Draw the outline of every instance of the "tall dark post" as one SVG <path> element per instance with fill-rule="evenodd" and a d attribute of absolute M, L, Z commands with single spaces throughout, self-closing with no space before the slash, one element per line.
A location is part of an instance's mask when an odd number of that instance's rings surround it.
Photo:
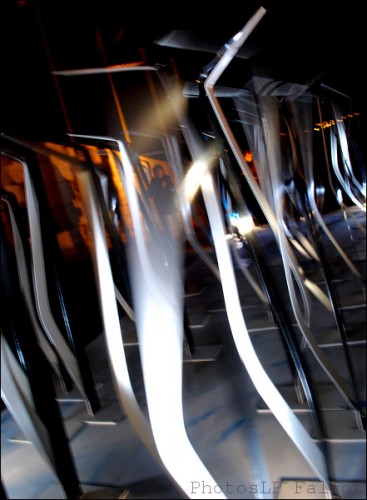
<path fill-rule="evenodd" d="M 2 218 L 1 223 L 1 299 L 3 307 L 1 318 L 1 325 L 2 331 L 12 351 L 28 379 L 36 412 L 41 420 L 45 427 L 53 455 L 56 472 L 68 499 L 76 499 L 81 493 L 79 482 L 57 401 L 52 379 L 52 370 L 39 347 L 21 290 L 14 256 L 10 243 L 5 235 L 4 223 Z"/>
<path fill-rule="evenodd" d="M 76 327 L 77 322 L 72 310 L 71 299 L 65 282 L 66 266 L 57 240 L 55 224 L 52 216 L 42 175 L 41 169 L 36 156 L 32 151 L 4 140 L 5 150 L 16 151 L 16 158 L 21 159 L 27 163 L 39 206 L 40 221 L 44 254 L 44 262 L 46 273 L 50 306 L 56 322 L 77 359 L 87 399 L 86 403 L 90 413 L 94 413 L 101 407 L 95 388 L 90 365 L 83 345 L 81 329 Z"/>

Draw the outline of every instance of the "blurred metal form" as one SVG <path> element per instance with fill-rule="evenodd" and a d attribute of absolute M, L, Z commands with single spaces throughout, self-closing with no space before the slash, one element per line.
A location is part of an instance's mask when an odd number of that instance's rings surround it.
<path fill-rule="evenodd" d="M 178 192 L 184 180 L 182 153 L 177 138 L 172 135 L 150 132 L 144 132 L 128 130 L 130 141 L 128 148 L 135 160 L 141 165 L 141 160 L 145 164 L 149 159 L 160 158 L 153 161 L 163 161 L 167 163 L 173 177 L 175 188 Z M 184 362 L 202 362 L 215 361 L 224 346 L 196 346 L 193 339 L 186 312 L 184 310 Z M 111 170 L 111 178 L 107 179 L 114 185 L 116 197 L 122 202 L 126 195 L 119 175 L 119 181 L 113 173 L 119 168 L 122 173 L 123 167 L 119 156 L 112 143 L 108 144 L 112 149 L 103 148 L 103 154 L 107 155 Z M 155 231 L 147 215 L 154 207 L 150 207 L 149 187 L 145 174 L 140 168 L 135 168 L 136 180 L 144 216 L 151 231 Z M 186 214 L 182 205 L 184 201 L 190 208 L 191 206 L 187 199 L 181 196 L 177 196 L 177 213 L 175 230 L 184 238 L 183 228 L 190 244 L 192 239 L 197 240 L 194 229 L 192 228 L 193 235 L 188 234 L 183 219 L 187 218 L 188 224 L 192 226 L 190 211 Z M 105 205 L 106 196 L 99 193 L 100 206 L 108 235 L 112 242 L 111 254 L 125 252 L 121 245 L 121 241 L 116 242 L 117 237 L 120 241 L 120 236 L 112 233 L 111 225 L 110 214 L 106 213 L 111 209 Z M 135 314 L 115 284 L 116 298 L 131 320 L 135 322 Z M 74 134 L 73 138 L 84 143 L 101 144 L 97 137 Z M 155 243 L 160 246 L 162 254 L 165 252 L 161 232 L 155 232 Z M 114 213 L 118 216 L 119 224 L 124 225 L 125 214 L 115 207 Z M 100 176 L 93 175 L 96 167 L 91 164 L 91 172 L 95 180 L 96 190 L 99 186 Z M 201 247 L 198 241 L 197 253 L 202 252 L 204 263 L 207 253 Z M 154 146 L 152 151 L 145 149 L 143 145 L 145 141 Z M 213 265 L 219 277 L 219 272 L 213 261 L 208 257 L 209 264 Z M 113 275 L 115 277 L 114 269 L 112 265 Z M 81 146 L 74 143 L 74 147 Z M 117 272 L 123 272 L 120 268 Z"/>
<path fill-rule="evenodd" d="M 270 204 L 257 183 L 250 169 L 244 159 L 241 150 L 229 125 L 225 115 L 215 94 L 215 85 L 218 79 L 229 64 L 238 45 L 233 41 L 232 46 L 227 55 L 212 68 L 205 80 L 204 88 L 222 129 L 234 154 L 236 159 L 261 207 L 278 242 L 281 253 L 292 306 L 297 322 L 307 344 L 323 370 L 328 376 L 350 408 L 354 411 L 359 427 L 362 426 L 359 412 L 356 408 L 358 404 L 353 393 L 332 365 L 327 357 L 318 345 L 301 311 L 292 277 L 295 277 L 307 310 L 308 303 L 304 295 L 304 287 L 308 288 L 328 309 L 333 310 L 329 299 L 316 284 L 307 279 L 300 273 L 300 269 L 296 259 L 290 247 L 284 231 L 283 215 L 279 199 L 282 188 L 277 174 L 269 179 L 268 186 Z M 278 127 L 275 116 L 277 112 L 269 106 L 273 101 L 264 101 L 264 96 L 260 100 L 263 104 L 261 109 L 262 113 L 261 124 L 263 121 L 266 127 L 263 132 L 266 136 L 266 148 L 264 142 L 261 159 L 258 164 L 268 165 L 273 164 L 275 174 L 279 168 L 279 155 L 276 136 L 276 131 Z M 261 145 L 261 141 L 257 140 L 253 151 L 257 151 Z M 277 210 L 276 215 L 273 209 Z M 269 158 L 273 159 L 269 162 Z"/>
<path fill-rule="evenodd" d="M 366 184 L 362 185 L 358 180 L 354 174 L 350 158 L 347 138 L 344 124 L 341 113 L 336 104 L 337 103 L 332 103 L 332 110 L 334 117 L 334 124 L 330 133 L 331 149 L 331 155 L 334 171 L 340 183 L 345 191 L 356 206 L 366 213 Z M 344 175 L 342 173 L 339 166 L 338 153 L 341 155 L 341 161 L 343 165 Z M 359 194 L 359 198 L 356 196 L 355 191 Z"/>
<path fill-rule="evenodd" d="M 21 430 L 32 443 L 47 467 L 60 482 L 67 498 L 76 498 L 80 493 L 80 487 L 55 394 L 53 383 L 51 367 L 40 348 L 35 334 L 22 289 L 18 270 L 12 244 L 5 235 L 5 228 L 1 217 L 2 234 L 1 241 L 1 295 L 4 308 L 1 320 L 1 379 L 2 399 Z"/>
<path fill-rule="evenodd" d="M 284 265 L 285 272 L 292 305 L 297 321 L 312 351 L 322 367 L 332 380 L 350 407 L 358 414 L 355 405 L 353 395 L 319 348 L 305 322 L 299 308 L 291 273 L 291 269 L 297 278 L 298 273 L 288 242 L 285 236 L 282 221 L 283 217 L 280 199 L 281 192 L 280 185 L 280 180 L 277 173 L 279 166 L 279 152 L 276 145 L 275 137 L 278 130 L 275 118 L 275 113 L 268 100 L 265 107 L 262 99 L 262 110 L 266 125 L 266 134 L 269 154 L 275 164 L 275 179 L 272 178 L 274 202 L 273 207 L 276 211 L 276 218 L 258 188 L 249 168 L 245 163 L 242 157 L 241 151 L 228 123 L 215 94 L 214 87 L 217 81 L 227 67 L 236 52 L 248 35 L 243 29 L 227 46 L 227 50 L 214 66 L 209 68 L 208 74 L 204 74 L 205 79 L 204 88 L 224 133 L 241 168 L 248 177 L 249 184 L 268 217 L 269 223 L 277 237 Z M 290 419 L 295 418 L 290 409 L 275 388 L 270 385 L 268 394 L 266 394 L 267 403 L 300 451 L 305 457 L 320 479 L 328 484 L 329 480 L 328 465 L 325 458 L 297 419 L 293 423 Z M 249 352 L 241 349 L 240 355 L 251 374 L 253 381 L 260 393 L 263 389 L 259 383 L 260 374 L 253 370 L 245 354 Z M 206 197 L 213 189 L 212 181 L 208 173 L 208 189 Z M 223 263 L 229 249 L 223 247 L 221 250 L 223 255 Z M 244 324 L 242 315 L 230 327 L 235 328 L 238 321 Z M 274 404 L 278 396 L 282 402 L 277 408 Z M 231 262 L 228 257 L 226 272 L 230 268 Z M 237 349 L 242 347 L 238 339 Z M 221 241 L 219 236 L 217 242 L 218 248 Z M 216 246 L 218 261 L 220 257 Z M 218 226 L 218 236 L 221 231 Z M 212 218 L 216 217 L 212 211 Z M 211 224 L 213 230 L 214 219 Z M 217 217 L 221 214 L 218 210 Z M 231 301 L 227 302 L 227 308 Z M 230 294 L 230 289 L 226 292 Z"/>
<path fill-rule="evenodd" d="M 131 305 L 132 300 L 130 286 L 127 274 L 126 253 L 118 229 L 119 222 L 122 222 L 122 214 L 116 214 L 117 220 L 115 216 L 116 206 L 111 206 L 109 200 L 108 192 L 111 187 L 110 182 L 114 182 L 113 173 L 111 173 L 112 179 L 97 169 L 91 159 L 87 148 L 75 142 L 73 147 L 80 152 L 92 176 L 99 201 L 99 205 L 102 215 L 104 224 L 109 238 L 112 244 L 110 259 L 111 259 L 111 266 L 114 272 L 114 283 L 116 298 L 122 309 L 131 320 L 135 322 L 135 315 Z M 121 200 L 123 194 L 117 185 L 115 195 Z M 112 151 L 106 150 L 107 155 L 110 163 L 114 161 L 112 157 Z M 75 134 L 70 134 L 74 140 L 87 137 Z M 111 210 L 114 215 L 111 216 Z"/>
<path fill-rule="evenodd" d="M 294 327 L 288 313 L 281 296 L 277 291 L 277 285 L 271 272 L 267 265 L 265 255 L 263 255 L 260 247 L 257 242 L 256 234 L 250 231 L 243 236 L 237 228 L 239 235 L 239 240 L 246 244 L 250 253 L 250 260 L 256 264 L 257 268 L 257 272 L 267 299 L 267 307 L 270 317 L 279 327 L 281 338 L 287 354 L 289 364 L 294 380 L 294 386 L 298 399 L 301 401 L 306 398 L 308 406 L 312 413 L 312 418 L 314 425 L 314 434 L 322 441 L 325 437 L 324 427 L 321 416 L 318 403 L 310 374 L 301 351 Z M 242 204 L 245 208 L 239 208 L 239 213 L 246 213 L 247 208 L 245 201 L 240 194 L 235 190 L 230 194 L 233 198 L 236 206 L 241 207 Z M 240 260 L 237 254 L 235 241 L 231 239 L 233 253 L 237 262 Z M 236 225 L 236 217 L 232 223 L 233 218 L 230 214 L 229 218 L 231 223 Z M 234 184 L 233 182 L 229 184 L 229 190 Z M 232 170 L 228 170 L 228 174 L 233 174 Z M 228 219 L 228 212 L 226 216 Z"/>
<path fill-rule="evenodd" d="M 181 118 L 180 122 L 182 129 L 184 135 L 193 133 L 189 127 L 186 131 L 182 115 L 179 111 L 175 104 L 175 100 L 177 96 L 177 92 L 172 92 L 172 86 L 168 84 L 168 80 L 161 73 L 159 66 L 146 65 L 139 63 L 131 63 L 104 67 L 102 68 L 90 68 L 70 70 L 58 70 L 51 72 L 55 75 L 62 76 L 79 76 L 97 74 L 102 74 L 119 73 L 135 71 L 148 71 L 156 72 L 167 94 L 176 113 L 181 114 Z M 204 250 L 198 240 L 195 233 L 192 222 L 193 210 L 191 206 L 183 196 L 179 201 L 181 208 L 183 222 L 186 236 L 192 247 L 213 273 L 220 281 L 218 269 L 215 263 Z M 69 136 L 82 138 L 83 135 L 73 133 Z M 131 130 L 126 130 L 127 135 L 131 134 Z M 179 172 L 176 169 L 176 174 Z"/>
<path fill-rule="evenodd" d="M 303 94 L 302 101 L 292 102 L 292 109 L 295 119 L 295 124 L 298 131 L 301 153 L 303 161 L 303 168 L 307 189 L 307 199 L 310 205 L 310 209 L 309 213 L 311 217 L 316 219 L 317 222 L 353 274 L 354 274 L 361 283 L 365 280 L 359 271 L 338 243 L 326 225 L 318 208 L 315 196 L 315 182 L 313 170 L 312 151 L 312 146 L 310 136 L 300 132 L 312 128 L 311 116 L 307 112 L 306 108 L 310 105 L 311 95 Z M 332 158 L 334 169 L 337 173 L 337 176 L 340 182 L 343 182 L 342 177 L 337 167 L 337 162 L 334 157 L 333 151 L 337 148 L 332 148 Z M 348 157 L 347 164 L 349 165 L 350 161 L 347 149 L 346 138 L 344 132 L 343 139 L 344 139 L 342 149 L 344 155 Z M 363 207 L 354 196 L 346 183 L 342 183 L 356 202 L 361 210 Z M 340 136 L 344 130 L 338 122 L 337 127 Z M 331 133 L 332 144 L 334 135 Z M 362 186 L 358 186 L 360 187 L 362 191 Z"/>
<path fill-rule="evenodd" d="M 78 76 L 96 74 L 102 74 L 115 73 L 135 71 L 157 71 L 158 68 L 154 66 L 149 66 L 138 63 L 133 63 L 129 64 L 121 64 L 112 66 L 97 68 L 91 68 L 68 70 L 56 70 L 52 72 L 54 75 L 65 76 Z"/>
<path fill-rule="evenodd" d="M 54 455 L 47 431 L 35 408 L 31 390 L 26 376 L 17 362 L 4 336 L 1 334 L 1 396 L 12 416 L 22 432 L 32 443 L 49 470 L 51 471 L 55 481 L 59 482 Z M 65 492 L 63 498 L 68 498 Z"/>
<path fill-rule="evenodd" d="M 317 222 L 343 259 L 362 286 L 363 291 L 365 292 L 365 284 L 362 276 L 345 253 L 338 244 L 325 223 L 318 209 L 315 197 L 315 186 L 312 151 L 312 140 L 310 135 L 302 133 L 302 130 L 311 130 L 311 114 L 310 110 L 311 96 L 306 93 L 302 98 L 291 102 L 291 109 L 293 114 L 294 126 L 297 132 L 300 145 L 300 151 L 307 192 L 305 220 L 309 227 L 312 240 L 317 250 L 319 257 L 319 264 L 324 277 L 327 290 L 333 310 L 336 325 L 341 339 L 348 368 L 352 391 L 353 400 L 356 404 L 356 409 L 355 413 L 359 429 L 364 430 L 361 418 L 362 403 L 357 390 L 357 381 L 355 376 L 350 348 L 347 341 L 346 329 L 343 321 L 332 285 L 331 279 L 328 267 L 328 263 L 321 240 L 320 233 L 316 225 Z"/>
<path fill-rule="evenodd" d="M 209 165 L 200 169 L 202 178 L 201 187 L 207 209 L 219 266 L 226 307 L 232 331 L 240 357 L 248 371 L 257 389 L 287 432 L 320 478 L 328 484 L 329 479 L 324 457 L 318 447 L 312 440 L 279 393 L 266 374 L 254 350 L 248 334 L 241 310 L 233 268 L 218 200 L 215 197 L 215 191 Z M 232 47 L 228 47 L 223 57 L 224 63 L 218 62 L 218 77 L 231 59 L 237 47 L 235 38 L 232 40 Z M 194 137 L 189 136 L 187 141 L 194 158 L 199 162 L 205 163 L 205 159 Z M 242 38 L 238 36 L 242 43 L 266 11 L 260 9 L 256 21 L 249 23 L 250 29 L 243 29 Z M 206 82 L 209 86 L 210 78 L 217 68 L 217 65 Z M 221 109 L 215 108 L 220 116 Z M 277 227 L 275 218 L 273 226 Z M 185 128 L 186 136 L 188 132 Z"/>
<path fill-rule="evenodd" d="M 36 194 L 27 163 L 23 160 L 11 155 L 7 155 L 22 166 L 24 172 L 26 199 L 26 204 L 29 226 L 32 261 L 33 281 L 33 288 L 35 299 L 36 309 L 40 322 L 49 341 L 59 355 L 67 371 L 83 397 L 89 413 L 93 413 L 84 385 L 77 359 L 65 340 L 55 320 L 50 306 L 42 240 L 42 230 L 40 222 L 39 207 Z"/>
<path fill-rule="evenodd" d="M 62 385 L 63 383 L 63 377 L 60 368 L 59 361 L 54 351 L 46 337 L 42 328 L 40 327 L 34 307 L 31 289 L 23 243 L 15 213 L 14 212 L 14 207 L 10 197 L 5 193 L 1 193 L 1 199 L 8 207 L 10 221 L 14 242 L 14 248 L 16 256 L 16 262 L 20 284 L 33 327 L 36 334 L 39 345 L 53 368 Z"/>
<path fill-rule="evenodd" d="M 349 223 L 348 218 L 349 214 L 353 219 L 360 231 L 366 234 L 366 230 L 365 228 L 349 209 L 344 202 L 343 197 L 342 190 L 342 186 L 338 186 L 333 177 L 332 172 L 332 166 L 330 161 L 328 148 L 325 133 L 324 127 L 321 127 L 322 142 L 323 146 L 326 167 L 327 171 L 327 175 L 329 186 L 331 190 L 334 195 L 337 202 L 341 208 L 345 222 L 346 222 L 351 240 L 353 241 L 353 237 L 351 232 Z M 318 96 L 316 99 L 319 121 L 321 123 L 323 123 L 323 117 L 320 97 Z M 329 140 L 332 142 L 332 139 Z"/>
<path fill-rule="evenodd" d="M 242 118 L 242 124 L 255 159 L 256 168 L 258 173 L 259 183 L 255 180 L 251 171 L 244 159 L 241 151 L 224 115 L 222 117 L 225 121 L 225 128 L 229 134 L 231 147 L 235 148 L 235 156 L 247 181 L 266 217 L 279 245 L 280 234 L 277 220 L 275 214 L 275 204 L 274 197 L 279 195 L 279 190 L 284 191 L 285 187 L 283 183 L 275 187 L 271 174 L 274 163 L 268 151 L 272 140 L 269 136 L 272 132 L 259 108 L 261 100 L 266 98 L 259 96 L 259 104 L 255 98 L 254 94 L 249 91 L 244 91 L 243 95 L 234 97 L 236 108 Z M 292 272 L 300 291 L 305 311 L 306 323 L 309 324 L 310 310 L 308 292 L 312 293 L 316 298 L 326 309 L 331 310 L 331 305 L 329 299 L 318 285 L 305 277 L 287 238 L 285 245 Z M 289 234 L 289 229 L 286 221 L 282 216 L 282 226 Z M 316 253 L 311 251 L 308 245 L 303 249 L 312 256 Z M 215 105 L 221 107 L 217 99 Z"/>
<path fill-rule="evenodd" d="M 232 333 L 239 355 L 257 390 L 284 429 L 321 480 L 328 484 L 329 479 L 324 457 L 318 446 L 305 429 L 269 378 L 260 362 L 252 343 L 242 313 L 231 256 L 225 236 L 226 232 L 214 186 L 213 180 L 209 172 L 202 182 L 202 190 L 208 212 L 211 227 L 219 266 L 221 272 L 223 292 L 229 321 Z"/>
<path fill-rule="evenodd" d="M 175 170 L 180 188 L 178 199 L 179 204 L 186 237 L 194 250 L 219 281 L 221 279 L 217 264 L 204 249 L 197 238 L 193 224 L 194 213 L 191 201 L 186 195 L 185 191 L 185 178 L 183 173 L 182 164 L 176 160 L 174 165 L 179 165 L 179 168 Z M 183 97 L 179 95 L 179 89 L 163 74 L 159 71 L 158 76 L 166 93 L 169 98 L 181 130 L 190 151 L 192 158 L 197 160 L 203 156 L 204 150 L 199 137 L 182 108 L 182 101 Z M 173 152 L 176 158 L 179 158 L 178 148 L 174 147 Z M 205 155 L 211 155 L 206 150 Z M 198 187 L 200 184 L 195 181 Z"/>
<path fill-rule="evenodd" d="M 220 44 L 208 42 L 208 40 L 184 30 L 174 30 L 165 35 L 160 39 L 155 42 L 158 45 L 165 47 L 178 48 L 180 49 L 196 51 L 212 53 L 218 53 L 222 47 Z M 238 52 L 237 57 L 244 59 L 250 59 L 260 52 L 262 52 L 260 48 L 253 45 L 247 45 Z"/>
<path fill-rule="evenodd" d="M 102 311 L 105 323 L 105 333 L 112 370 L 120 401 L 137 433 L 167 473 L 178 489 L 191 499 L 195 497 L 192 487 L 192 477 L 199 477 L 210 486 L 210 493 L 201 498 L 226 498 L 222 491 L 218 492 L 217 484 L 195 451 L 187 436 L 184 422 L 182 402 L 183 328 L 183 292 L 181 280 L 181 243 L 170 230 L 163 233 L 165 256 L 161 252 L 155 234 L 150 234 L 149 248 L 147 242 L 147 227 L 141 217 L 142 213 L 134 178 L 134 168 L 126 147 L 121 141 L 108 137 L 93 137 L 96 139 L 115 142 L 119 150 L 122 165 L 121 176 L 126 193 L 133 222 L 134 235 L 129 241 L 129 268 L 131 277 L 140 354 L 151 429 L 137 405 L 128 378 L 127 365 L 120 361 L 125 359 L 118 316 L 115 306 L 116 301 L 112 277 L 109 270 L 108 255 L 99 220 L 100 216 L 93 205 L 93 198 L 86 173 L 79 174 L 84 202 L 88 208 L 89 216 L 94 231 L 96 259 Z"/>
<path fill-rule="evenodd" d="M 91 173 L 87 171 L 77 172 L 77 178 L 81 196 L 86 212 L 93 240 L 93 258 L 103 319 L 105 335 L 112 375 L 117 395 L 120 403 L 127 416 L 130 420 L 138 435 L 155 458 L 159 459 L 148 421 L 141 410 L 136 400 L 131 383 L 121 334 L 121 330 L 116 301 L 115 289 L 110 264 L 102 217 Z"/>

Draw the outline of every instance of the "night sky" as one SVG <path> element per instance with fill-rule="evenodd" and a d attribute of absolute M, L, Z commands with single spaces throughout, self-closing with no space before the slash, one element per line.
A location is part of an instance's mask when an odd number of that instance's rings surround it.
<path fill-rule="evenodd" d="M 60 93 L 74 124 L 82 114 L 87 113 L 88 103 L 94 102 L 95 121 L 105 120 L 104 83 L 96 79 L 67 81 L 53 78 L 51 70 L 97 67 L 141 60 L 143 56 L 151 64 L 165 64 L 174 58 L 182 80 L 194 81 L 203 66 L 216 55 L 199 49 L 217 50 L 241 29 L 260 4 L 252 0 L 224 2 L 222 8 L 197 2 L 147 3 L 142 2 L 67 0 L 3 0 L 1 21 L 2 51 L 2 133 L 24 137 L 46 139 L 65 133 L 65 121 L 60 104 Z M 366 114 L 366 64 L 367 60 L 366 25 L 367 16 L 366 3 L 359 0 L 336 2 L 330 0 L 288 1 L 275 1 L 270 4 L 269 11 L 248 40 L 244 49 L 251 57 L 237 61 L 232 67 L 236 85 L 243 85 L 248 77 L 260 68 L 274 78 L 303 83 L 322 82 L 352 97 L 353 109 Z M 196 44 L 197 50 L 187 50 L 160 46 L 156 42 L 175 30 L 181 30 L 191 46 Z M 131 99 L 138 99 L 139 85 L 131 79 Z"/>

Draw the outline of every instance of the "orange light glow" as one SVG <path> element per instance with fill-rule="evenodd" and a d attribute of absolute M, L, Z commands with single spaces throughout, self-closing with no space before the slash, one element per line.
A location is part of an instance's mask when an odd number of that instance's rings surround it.
<path fill-rule="evenodd" d="M 251 152 L 250 151 L 246 151 L 244 154 L 244 158 L 247 163 L 249 163 L 253 161 L 253 156 Z"/>

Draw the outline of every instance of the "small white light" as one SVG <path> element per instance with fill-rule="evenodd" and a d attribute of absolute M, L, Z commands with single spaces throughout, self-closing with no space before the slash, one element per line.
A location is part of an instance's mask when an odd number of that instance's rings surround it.
<path fill-rule="evenodd" d="M 237 42 L 242 37 L 243 33 L 241 30 L 240 32 L 239 32 L 235 35 L 233 37 L 233 41 Z"/>
<path fill-rule="evenodd" d="M 187 200 L 191 201 L 194 197 L 196 193 L 199 188 L 205 174 L 208 168 L 207 162 L 203 161 L 195 161 L 190 168 L 186 174 L 184 181 L 184 195 Z"/>
<path fill-rule="evenodd" d="M 343 200 L 342 193 L 340 189 L 337 189 L 336 195 L 338 203 L 341 204 Z"/>
<path fill-rule="evenodd" d="M 247 216 L 240 217 L 238 213 L 232 213 L 230 216 L 230 221 L 232 225 L 233 226 L 238 229 L 238 230 L 241 235 L 245 235 L 251 232 L 254 228 L 254 222 L 251 216 L 249 215 L 245 215 Z"/>

